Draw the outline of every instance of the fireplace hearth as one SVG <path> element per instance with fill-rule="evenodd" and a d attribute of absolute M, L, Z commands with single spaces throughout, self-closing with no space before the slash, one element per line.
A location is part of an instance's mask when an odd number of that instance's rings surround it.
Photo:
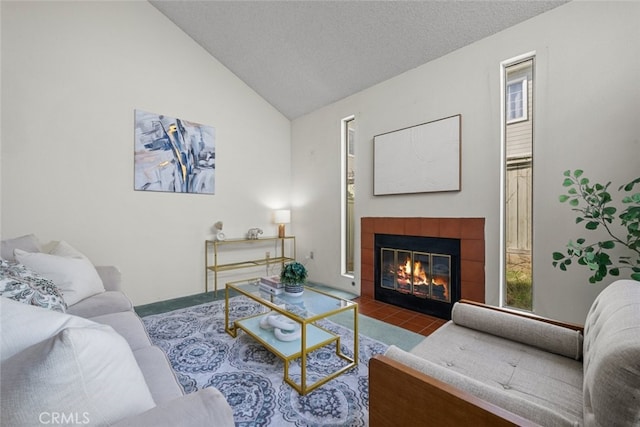
<path fill-rule="evenodd" d="M 460 299 L 460 239 L 382 234 L 375 234 L 375 241 L 375 299 L 405 308 L 450 320 L 453 304 Z"/>

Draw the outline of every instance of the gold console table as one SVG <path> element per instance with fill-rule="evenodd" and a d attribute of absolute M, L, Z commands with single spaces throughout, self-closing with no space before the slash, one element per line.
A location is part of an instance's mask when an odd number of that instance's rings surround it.
<path fill-rule="evenodd" d="M 284 266 L 285 262 L 295 261 L 296 255 L 295 236 L 286 236 L 284 237 L 267 237 L 256 239 L 229 239 L 220 241 L 214 240 L 205 240 L 205 292 L 209 292 L 209 273 L 214 272 L 214 290 L 217 294 L 218 286 L 218 272 L 254 267 L 265 266 L 278 263 Z M 220 262 L 219 257 L 219 251 L 223 246 L 236 245 L 243 245 L 254 248 L 259 245 L 267 242 L 275 242 L 278 247 L 273 257 L 269 256 L 265 256 L 261 258 L 244 260 L 233 262 Z M 213 264 L 211 264 L 211 253 L 213 253 Z M 289 245 L 285 244 L 287 241 L 291 242 Z"/>

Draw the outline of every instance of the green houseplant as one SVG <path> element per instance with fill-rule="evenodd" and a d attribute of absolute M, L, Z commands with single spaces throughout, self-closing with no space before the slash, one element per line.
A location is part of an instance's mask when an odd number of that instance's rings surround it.
<path fill-rule="evenodd" d="M 618 192 L 625 191 L 621 201 L 626 208 L 616 216 L 618 209 L 610 204 L 614 201 L 609 191 L 610 182 L 604 185 L 599 183 L 591 184 L 588 178 L 583 176 L 583 171 L 578 169 L 572 172 L 568 170 L 564 172 L 563 186 L 568 189 L 566 194 L 559 196 L 559 201 L 563 203 L 568 202 L 578 214 L 575 223 L 584 223 L 585 229 L 590 230 L 602 229 L 608 234 L 608 239 L 591 243 L 581 237 L 574 242 L 570 240 L 564 252 L 553 252 L 553 266 L 565 271 L 575 258 L 579 265 L 587 266 L 592 272 L 589 282 L 596 283 L 602 280 L 608 275 L 619 276 L 621 269 L 631 269 L 631 279 L 640 281 L 640 193 L 632 193 L 634 186 L 640 183 L 640 177 L 618 188 Z M 621 246 L 625 248 L 624 253 L 614 261 L 608 251 Z"/>
<path fill-rule="evenodd" d="M 292 295 L 301 295 L 304 289 L 303 284 L 305 283 L 308 274 L 305 266 L 298 262 L 295 261 L 284 265 L 280 275 L 280 281 L 285 287 L 285 293 Z"/>

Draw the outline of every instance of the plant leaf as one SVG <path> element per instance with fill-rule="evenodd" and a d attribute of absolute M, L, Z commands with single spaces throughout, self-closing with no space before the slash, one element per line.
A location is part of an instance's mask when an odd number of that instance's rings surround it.
<path fill-rule="evenodd" d="M 613 241 L 604 241 L 599 243 L 599 246 L 604 249 L 611 249 L 615 247 L 615 242 Z"/>
<path fill-rule="evenodd" d="M 625 191 L 631 191 L 633 188 L 635 184 L 639 184 L 640 182 L 640 176 L 629 183 L 618 188 L 619 192 L 623 187 Z"/>
<path fill-rule="evenodd" d="M 586 229 L 593 230 L 597 229 L 599 225 L 599 222 L 595 221 L 589 221 L 585 226 Z"/>
<path fill-rule="evenodd" d="M 577 169 L 574 172 L 574 177 L 578 178 L 583 174 L 583 170 Z"/>
<path fill-rule="evenodd" d="M 554 260 L 560 260 L 566 257 L 565 256 L 565 255 L 559 252 L 554 252 L 552 255 Z"/>
<path fill-rule="evenodd" d="M 569 178 L 566 178 L 563 182 L 563 186 L 566 187 L 572 186 L 573 185 L 573 181 Z"/>
<path fill-rule="evenodd" d="M 562 203 L 566 202 L 570 197 L 567 195 L 560 195 L 559 197 L 559 201 Z"/>

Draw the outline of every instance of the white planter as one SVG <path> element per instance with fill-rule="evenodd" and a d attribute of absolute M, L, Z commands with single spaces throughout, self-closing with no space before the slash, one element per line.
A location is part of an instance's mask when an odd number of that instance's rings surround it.
<path fill-rule="evenodd" d="M 302 284 L 285 284 L 284 289 L 285 294 L 292 296 L 299 296 L 303 294 L 304 290 L 304 288 Z"/>

